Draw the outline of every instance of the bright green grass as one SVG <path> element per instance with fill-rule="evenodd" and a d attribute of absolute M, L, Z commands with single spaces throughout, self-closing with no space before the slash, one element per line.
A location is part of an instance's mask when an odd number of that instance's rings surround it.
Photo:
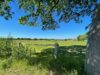
<path fill-rule="evenodd" d="M 45 44 L 43 45 L 50 44 L 55 44 L 55 42 L 59 43 L 59 46 L 66 46 L 79 45 L 85 46 L 86 44 L 86 42 L 85 41 L 81 41 L 71 40 L 66 41 L 58 40 L 57 41 L 53 40 L 48 40 L 50 41 L 46 40 L 16 40 L 17 42 L 21 42 L 22 43 L 26 46 L 27 46 L 33 50 L 35 49 L 38 53 L 39 52 L 45 49 L 50 48 L 54 48 L 54 46 L 37 46 L 33 44 L 38 44 L 40 45 L 43 44 L 41 45 Z"/>
<path fill-rule="evenodd" d="M 41 69 L 38 66 L 31 66 L 27 64 L 27 62 L 23 60 L 20 61 L 16 61 L 12 63 L 11 67 L 7 69 L 2 69 L 2 68 L 0 68 L 0 75 L 47 75 L 48 72 L 47 69 L 43 68 Z M 0 62 L 0 64 L 3 64 L 2 62 Z M 0 65 L 0 66 L 2 66 Z M 1 60 L 0 60 L 1 61 Z M 3 60 L 2 61 L 3 61 Z"/>
<path fill-rule="evenodd" d="M 0 75 L 49 75 L 49 73 L 48 69 L 44 68 L 40 68 L 34 65 L 34 66 L 29 65 L 28 66 L 27 61 L 24 60 L 20 61 L 14 61 L 11 66 L 11 67 L 5 70 L 6 69 L 2 69 L 3 60 L 4 61 L 6 60 L 0 59 Z M 86 42 L 84 41 L 74 41 L 76 40 L 72 41 L 74 40 L 65 41 L 57 40 L 58 41 L 50 40 L 51 41 L 43 40 L 14 40 L 14 42 L 18 42 L 16 43 L 20 42 L 24 45 L 27 46 L 33 50 L 35 49 L 37 52 L 40 52 L 45 49 L 50 48 L 55 48 L 52 46 L 34 46 L 34 44 L 46 44 L 44 45 L 49 44 L 55 44 L 55 42 L 59 43 L 60 46 L 68 46 L 79 45 L 86 46 Z M 74 74 L 70 74 L 68 75 L 72 75 Z M 74 75 L 76 75 L 75 73 Z"/>

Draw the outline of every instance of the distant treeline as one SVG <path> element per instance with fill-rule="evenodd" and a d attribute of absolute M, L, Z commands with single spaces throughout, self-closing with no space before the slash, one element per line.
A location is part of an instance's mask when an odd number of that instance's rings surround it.
<path fill-rule="evenodd" d="M 16 38 L 10 37 L 4 38 L 5 37 L 1 38 L 0 39 L 8 39 L 12 40 L 10 39 L 15 40 L 56 40 L 54 41 L 59 40 L 65 41 L 70 40 L 77 40 L 75 39 L 53 39 L 41 38 Z"/>
<path fill-rule="evenodd" d="M 84 40 L 88 40 L 88 34 L 86 33 L 87 34 L 79 35 L 77 38 L 77 40 L 81 40 L 80 41 Z"/>

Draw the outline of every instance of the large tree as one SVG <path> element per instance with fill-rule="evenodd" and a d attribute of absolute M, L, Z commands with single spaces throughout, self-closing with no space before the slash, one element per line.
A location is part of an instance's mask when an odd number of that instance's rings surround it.
<path fill-rule="evenodd" d="M 43 30 L 52 29 L 54 30 L 55 29 L 58 27 L 59 27 L 58 22 L 63 22 L 61 21 L 68 22 L 71 20 L 76 20 L 74 21 L 80 23 L 82 17 L 87 15 L 92 17 L 93 19 L 91 25 L 89 27 L 90 30 L 88 36 L 89 34 L 88 41 L 88 45 L 86 59 L 86 71 L 91 75 L 100 75 L 100 44 L 100 39 L 99 41 L 100 35 L 100 5 L 99 0 L 98 1 L 96 0 L 17 0 L 20 11 L 22 8 L 25 12 L 26 13 L 25 16 L 21 16 L 19 19 L 19 23 L 22 24 L 26 25 L 33 26 L 37 25 L 38 20 L 41 20 L 41 26 Z M 14 0 L 0 0 L 0 14 L 2 17 L 3 15 L 5 19 L 7 19 L 11 18 L 12 14 L 10 5 L 8 4 Z M 57 15 L 58 16 L 57 19 L 53 16 Z"/>

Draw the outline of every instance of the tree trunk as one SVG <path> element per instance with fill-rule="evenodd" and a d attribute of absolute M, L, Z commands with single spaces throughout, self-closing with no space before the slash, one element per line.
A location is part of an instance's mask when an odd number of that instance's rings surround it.
<path fill-rule="evenodd" d="M 100 75 L 100 10 L 98 10 L 97 12 L 96 10 L 94 17 L 92 21 L 92 25 L 91 25 L 88 39 L 88 46 L 87 44 L 88 48 L 86 55 L 86 71 L 88 74 L 89 75 Z"/>

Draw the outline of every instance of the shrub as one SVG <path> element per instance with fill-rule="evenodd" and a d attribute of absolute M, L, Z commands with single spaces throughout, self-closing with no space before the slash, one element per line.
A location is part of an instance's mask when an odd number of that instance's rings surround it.
<path fill-rule="evenodd" d="M 20 60 L 25 59 L 27 56 L 26 47 L 22 45 L 24 44 L 20 43 L 18 45 L 17 43 L 17 47 L 15 44 L 13 51 L 12 52 L 12 57 L 17 59 Z"/>
<path fill-rule="evenodd" d="M 0 39 L 0 57 L 5 58 L 7 58 L 11 56 L 12 49 L 13 41 L 12 39 Z"/>

